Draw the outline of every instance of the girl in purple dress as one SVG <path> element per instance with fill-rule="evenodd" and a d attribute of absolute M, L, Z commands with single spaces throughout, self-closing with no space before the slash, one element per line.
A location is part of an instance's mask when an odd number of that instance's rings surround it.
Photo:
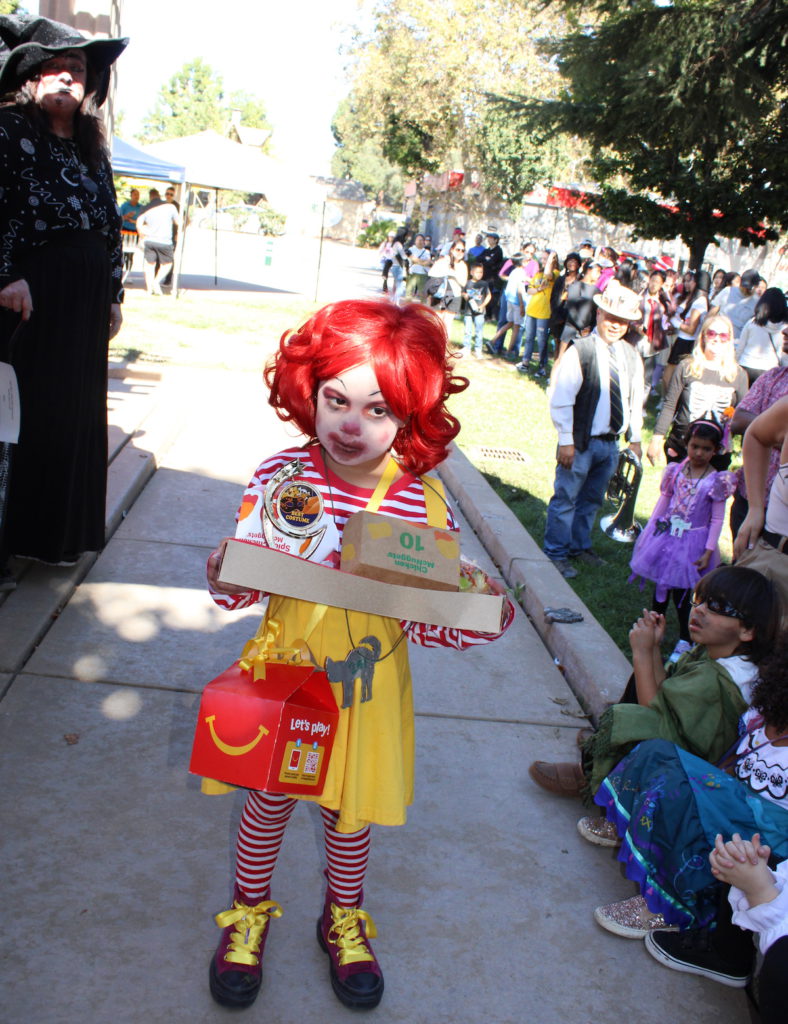
<path fill-rule="evenodd" d="M 689 424 L 687 435 L 687 457 L 681 462 L 669 464 L 663 473 L 660 496 L 647 525 L 636 543 L 630 565 L 632 570 L 631 581 L 638 577 L 655 582 L 652 610 L 664 614 L 671 599 L 675 605 L 679 621 L 680 639 L 671 657 L 676 658 L 691 646 L 689 629 L 690 597 L 700 577 L 720 563 L 717 545 L 723 523 L 725 504 L 735 487 L 735 475 L 727 471 L 715 471 L 710 462 L 722 445 L 723 429 L 716 420 L 700 419 Z"/>

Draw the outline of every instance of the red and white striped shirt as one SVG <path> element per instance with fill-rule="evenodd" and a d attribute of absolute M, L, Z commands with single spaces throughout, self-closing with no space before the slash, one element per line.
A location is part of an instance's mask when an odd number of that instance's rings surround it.
<path fill-rule="evenodd" d="M 298 478 L 314 486 L 323 497 L 325 514 L 333 518 L 338 534 L 338 548 L 326 562 L 338 568 L 342 533 L 349 516 L 366 508 L 373 492 L 353 486 L 332 473 L 320 458 L 318 445 L 291 448 L 268 458 L 258 467 L 244 493 L 239 511 L 236 515 L 236 538 L 267 546 L 263 528 L 263 498 L 267 482 L 283 467 L 297 459 L 302 461 L 304 469 Z M 402 622 L 402 628 L 410 640 L 426 647 L 452 647 L 460 650 L 490 642 L 503 634 L 513 620 L 515 609 L 507 597 L 501 628 L 497 633 L 485 633 L 413 622 Z M 425 485 L 420 478 L 407 472 L 389 488 L 378 509 L 378 513 L 399 517 L 418 524 L 427 524 L 428 520 L 424 494 Z M 249 607 L 265 598 L 265 592 L 253 591 L 237 595 L 221 595 L 209 587 L 210 594 L 217 605 L 227 610 Z M 457 529 L 456 522 L 451 509 L 446 505 L 447 527 Z"/>

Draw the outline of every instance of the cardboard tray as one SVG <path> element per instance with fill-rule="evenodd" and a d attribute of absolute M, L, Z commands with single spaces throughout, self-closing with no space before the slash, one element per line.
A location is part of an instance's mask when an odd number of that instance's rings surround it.
<path fill-rule="evenodd" d="M 499 633 L 504 602 L 503 596 L 441 591 L 384 583 L 343 572 L 245 541 L 228 540 L 219 579 L 224 582 L 312 602 L 404 620 L 488 633 Z"/>

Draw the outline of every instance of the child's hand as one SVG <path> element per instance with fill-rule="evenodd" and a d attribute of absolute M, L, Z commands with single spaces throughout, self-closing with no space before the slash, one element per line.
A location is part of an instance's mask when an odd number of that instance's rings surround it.
<path fill-rule="evenodd" d="M 773 875 L 766 864 L 771 850 L 768 846 L 761 844 L 759 834 L 754 834 L 751 840 L 743 840 L 739 834 L 735 833 L 730 841 L 724 843 L 721 834 L 716 835 L 715 846 L 709 855 L 712 873 L 718 880 L 741 889 L 751 907 L 773 900 L 778 894 Z"/>
<path fill-rule="evenodd" d="M 665 615 L 651 610 L 648 614 L 654 631 L 654 642 L 657 647 L 661 646 L 666 632 L 666 620 Z"/>
<path fill-rule="evenodd" d="M 712 552 L 706 549 L 699 559 L 694 562 L 695 566 L 701 571 L 705 570 L 708 566 L 711 558 Z"/>
<path fill-rule="evenodd" d="M 223 539 L 217 548 L 210 554 L 207 564 L 207 577 L 209 585 L 212 591 L 226 595 L 242 595 L 254 593 L 252 589 L 233 585 L 219 581 L 219 574 L 226 547 L 228 540 L 233 539 L 228 537 Z"/>
<path fill-rule="evenodd" d="M 664 636 L 664 617 L 655 612 L 643 608 L 642 615 L 633 625 L 629 634 L 629 638 L 633 653 L 650 653 L 658 643 L 658 629 Z"/>

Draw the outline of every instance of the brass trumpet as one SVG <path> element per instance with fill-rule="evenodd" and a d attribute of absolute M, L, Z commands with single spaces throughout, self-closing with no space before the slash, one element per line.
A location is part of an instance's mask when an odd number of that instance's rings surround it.
<path fill-rule="evenodd" d="M 608 537 L 623 543 L 633 543 L 641 532 L 642 526 L 634 520 L 635 505 L 643 473 L 641 462 L 631 449 L 625 447 L 620 453 L 617 467 L 609 482 L 606 494 L 607 498 L 614 502 L 622 502 L 616 513 L 602 517 L 600 527 Z"/>

